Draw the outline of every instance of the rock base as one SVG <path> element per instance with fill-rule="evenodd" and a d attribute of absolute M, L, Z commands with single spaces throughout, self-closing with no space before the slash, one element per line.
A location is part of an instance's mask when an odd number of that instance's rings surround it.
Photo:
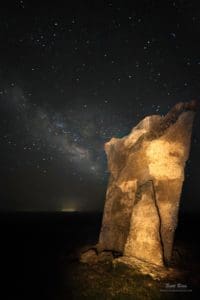
<path fill-rule="evenodd" d="M 128 267 L 133 269 L 137 272 L 144 275 L 148 275 L 152 277 L 154 280 L 169 279 L 167 280 L 181 279 L 183 275 L 183 273 L 178 270 L 174 268 L 170 268 L 159 266 L 146 262 L 143 261 L 133 257 L 129 257 L 123 256 L 113 260 L 113 266 L 116 267 L 120 265 L 124 265 Z"/>
<path fill-rule="evenodd" d="M 105 251 L 99 252 L 98 253 L 97 248 L 92 248 L 80 254 L 80 262 L 90 264 L 95 264 L 99 262 L 109 262 L 113 261 L 114 257 L 112 251 Z"/>

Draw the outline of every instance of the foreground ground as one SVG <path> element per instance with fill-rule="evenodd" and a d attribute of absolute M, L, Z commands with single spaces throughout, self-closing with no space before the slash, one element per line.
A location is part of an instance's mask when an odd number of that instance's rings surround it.
<path fill-rule="evenodd" d="M 70 280 L 66 282 L 66 294 L 68 294 L 69 288 L 69 285 L 71 290 L 71 299 L 137 299 L 150 299 L 154 300 L 159 299 L 192 299 L 192 297 L 198 295 L 193 285 L 193 291 L 191 291 L 191 283 L 185 289 L 181 288 L 182 284 L 177 282 L 174 289 L 174 281 L 165 280 L 157 281 L 148 276 L 141 275 L 130 269 L 124 266 L 120 266 L 114 269 L 110 263 L 106 264 L 101 263 L 96 265 L 91 266 L 80 264 L 72 265 Z"/>
<path fill-rule="evenodd" d="M 122 266 L 113 268 L 111 263 L 102 263 L 95 265 L 80 264 L 77 258 L 79 249 L 83 246 L 90 244 L 96 244 L 101 223 L 101 214 L 42 214 L 2 214 L 0 219 L 1 237 L 1 254 L 0 258 L 1 266 L 0 272 L 4 279 L 1 283 L 0 298 L 5 300 L 26 299 L 47 299 L 51 300 L 74 299 L 167 299 L 198 299 L 198 288 L 200 284 L 199 251 L 200 250 L 197 231 L 199 222 L 198 216 L 181 216 L 176 236 L 174 262 L 179 268 L 187 271 L 181 279 L 171 282 L 169 280 L 157 281 L 153 280 L 148 276 L 144 276 L 140 275 L 134 271 Z M 176 290 L 179 284 L 186 286 L 182 292 Z M 176 284 L 174 291 L 169 291 L 169 284 Z"/>

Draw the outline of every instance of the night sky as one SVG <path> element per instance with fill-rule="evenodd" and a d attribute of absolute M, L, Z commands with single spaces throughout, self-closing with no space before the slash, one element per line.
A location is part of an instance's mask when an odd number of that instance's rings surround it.
<path fill-rule="evenodd" d="M 124 137 L 145 115 L 164 114 L 177 102 L 200 98 L 200 8 L 192 1 L 65 1 L 65 3 L 21 0 L 21 1 L 5 1 L 0 4 L 0 137 L 1 195 L 0 210 L 63 210 L 69 208 L 79 210 L 101 210 L 104 204 L 108 175 L 104 150 L 104 143 L 112 137 Z M 182 206 L 185 211 L 199 211 L 200 171 L 199 155 L 200 151 L 200 125 L 198 112 L 195 121 L 190 159 L 187 164 L 186 177 L 183 193 Z"/>

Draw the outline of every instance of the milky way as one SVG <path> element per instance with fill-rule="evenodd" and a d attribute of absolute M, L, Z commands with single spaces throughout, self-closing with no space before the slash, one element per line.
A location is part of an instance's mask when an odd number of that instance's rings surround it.
<path fill-rule="evenodd" d="M 2 107 L 7 115 L 12 121 L 10 130 L 16 132 L 22 137 L 21 146 L 23 146 L 23 150 L 32 151 L 36 150 L 39 151 L 46 148 L 50 153 L 54 152 L 62 157 L 63 165 L 70 163 L 81 172 L 99 177 L 99 179 L 104 178 L 104 168 L 102 168 L 103 156 L 103 143 L 114 135 L 118 134 L 122 131 L 124 126 L 119 124 L 115 126 L 110 127 L 110 118 L 112 118 L 112 122 L 123 123 L 120 117 L 107 113 L 105 108 L 101 110 L 94 107 L 89 107 L 85 105 L 82 107 L 71 106 L 70 109 L 64 107 L 61 112 L 57 112 L 50 107 L 43 108 L 28 101 L 19 87 L 14 87 L 8 90 L 5 96 L 2 96 Z M 12 139 L 15 139 L 13 134 L 5 134 L 3 139 L 9 139 L 8 144 L 16 146 Z M 53 156 L 44 155 L 43 160 L 49 159 L 52 160 Z"/>

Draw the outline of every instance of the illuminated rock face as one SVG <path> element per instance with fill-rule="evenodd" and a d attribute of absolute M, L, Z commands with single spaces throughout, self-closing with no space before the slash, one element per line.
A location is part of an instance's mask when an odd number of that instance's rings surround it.
<path fill-rule="evenodd" d="M 134 257 L 140 260 L 160 266 L 162 266 L 171 259 L 174 234 L 176 227 L 181 192 L 184 179 L 184 167 L 189 155 L 192 126 L 196 107 L 196 103 L 193 101 L 188 103 L 179 103 L 165 116 L 161 116 L 155 115 L 147 117 L 143 120 L 133 129 L 129 135 L 121 139 L 113 138 L 105 145 L 105 150 L 107 155 L 110 177 L 106 197 L 102 226 L 98 245 L 101 249 L 121 252 L 126 257 Z"/>

